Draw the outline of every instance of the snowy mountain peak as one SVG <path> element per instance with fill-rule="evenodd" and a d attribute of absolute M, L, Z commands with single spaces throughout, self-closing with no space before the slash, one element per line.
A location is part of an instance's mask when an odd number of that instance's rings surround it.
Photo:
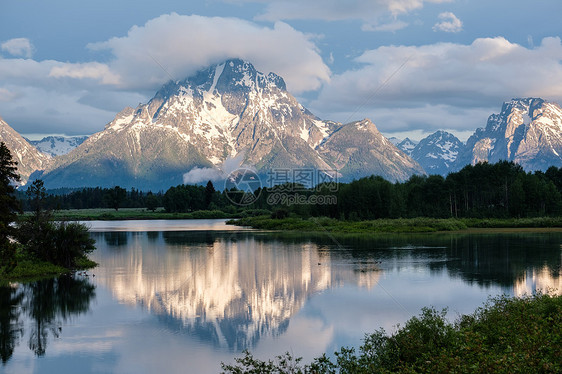
<path fill-rule="evenodd" d="M 0 117 L 0 142 L 4 142 L 11 153 L 13 159 L 18 163 L 17 167 L 17 171 L 21 178 L 21 183 L 25 184 L 32 173 L 37 170 L 42 170 L 50 163 L 51 159 L 46 155 L 40 152 L 12 128 Z"/>
<path fill-rule="evenodd" d="M 122 110 L 104 130 L 94 135 L 68 155 L 57 158 L 56 164 L 46 171 L 44 182 L 50 186 L 77 184 L 114 185 L 159 188 L 184 182 L 197 183 L 190 175 L 197 175 L 208 180 L 207 175 L 220 175 L 221 164 L 234 158 L 245 165 L 251 165 L 259 172 L 265 173 L 274 168 L 301 168 L 325 170 L 344 170 L 350 178 L 373 174 L 378 174 L 392 180 L 404 180 L 414 173 L 423 173 L 423 169 L 408 157 L 402 154 L 380 134 L 370 119 L 344 124 L 321 120 L 305 108 L 287 91 L 284 80 L 274 73 L 262 74 L 251 63 L 238 59 L 232 59 L 209 67 L 179 82 L 167 82 L 148 103 Z M 364 144 L 369 150 L 359 152 L 359 144 Z M 189 179 L 181 179 L 189 171 Z"/>
<path fill-rule="evenodd" d="M 552 165 L 561 166 L 562 160 L 562 110 L 558 105 L 539 98 L 517 98 L 504 103 L 500 114 L 492 114 L 489 118 L 486 128 L 480 128 L 468 139 L 466 151 L 458 157 L 457 168 L 482 161 L 495 162 L 502 160 L 514 161 L 520 164 L 527 170 L 543 170 Z"/>
<path fill-rule="evenodd" d="M 396 145 L 402 151 L 411 157 L 411 153 L 418 143 L 414 141 L 413 141 L 407 137 Z"/>
<path fill-rule="evenodd" d="M 394 137 L 390 137 L 388 138 L 387 138 L 392 144 L 396 146 L 401 142 L 402 142 L 402 139 L 401 139 Z"/>
<path fill-rule="evenodd" d="M 411 152 L 411 157 L 415 160 L 430 174 L 435 174 L 446 175 L 449 171 L 451 166 L 455 161 L 460 151 L 464 148 L 464 144 L 455 136 L 448 132 L 440 130 L 421 140 Z"/>

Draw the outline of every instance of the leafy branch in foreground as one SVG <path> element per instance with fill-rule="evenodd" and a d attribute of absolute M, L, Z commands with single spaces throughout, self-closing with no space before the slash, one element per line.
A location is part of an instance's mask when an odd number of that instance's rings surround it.
<path fill-rule="evenodd" d="M 432 308 L 424 308 L 419 316 L 411 318 L 405 325 L 390 336 L 382 329 L 366 336 L 363 343 L 357 351 L 353 348 L 341 348 L 331 360 L 325 354 L 306 365 L 300 365 L 302 359 L 293 357 L 289 352 L 272 360 L 264 361 L 254 358 L 248 351 L 232 365 L 222 364 L 223 373 L 241 374 L 248 373 L 302 374 L 325 374 L 399 373 L 486 373 L 491 372 L 504 373 L 525 372 L 562 373 L 562 297 L 538 294 L 519 298 L 502 296 L 491 299 L 473 314 L 461 316 L 456 323 L 450 323 L 446 318 L 446 310 L 438 311 Z"/>

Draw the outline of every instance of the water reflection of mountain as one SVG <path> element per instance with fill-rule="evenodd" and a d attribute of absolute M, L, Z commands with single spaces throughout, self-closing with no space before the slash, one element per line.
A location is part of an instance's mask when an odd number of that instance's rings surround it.
<path fill-rule="evenodd" d="M 361 258 L 366 252 L 383 262 L 383 268 L 387 270 L 398 269 L 405 265 L 429 269 L 434 272 L 447 271 L 452 277 L 458 277 L 469 283 L 475 283 L 482 286 L 500 286 L 507 289 L 521 289 L 524 282 L 528 293 L 549 288 L 558 288 L 561 292 L 562 232 L 550 233 L 505 233 L 483 234 L 458 234 L 452 233 L 426 234 L 383 235 L 375 237 L 353 236 L 336 237 L 337 241 L 348 250 L 347 255 L 352 258 Z M 313 241 L 320 246 L 330 244 L 331 239 L 322 234 Z M 296 236 L 289 239 L 294 242 L 299 240 Z"/>
<path fill-rule="evenodd" d="M 102 256 L 99 281 L 106 283 L 120 301 L 133 305 L 143 305 L 174 331 L 184 331 L 216 346 L 237 350 L 253 346 L 263 335 L 276 336 L 285 332 L 290 320 L 314 293 L 345 284 L 374 287 L 382 271 L 427 270 L 435 273 L 446 272 L 451 276 L 482 287 L 499 286 L 516 294 L 552 287 L 560 288 L 561 234 L 469 234 L 387 235 L 368 238 L 357 236 L 337 237 L 336 241 L 324 235 L 279 234 L 242 232 L 164 232 L 149 237 L 144 233 L 126 233 L 127 246 L 115 250 L 114 241 L 105 246 L 98 240 Z"/>
<path fill-rule="evenodd" d="M 373 262 L 363 261 L 360 272 L 357 266 L 334 259 L 334 253 L 318 251 L 318 246 L 309 242 L 294 244 L 269 239 L 263 240 L 248 233 L 176 232 L 163 232 L 161 240 L 139 236 L 129 236 L 129 251 L 114 251 L 110 246 L 98 248 L 102 252 L 111 251 L 111 256 L 104 256 L 103 264 L 96 272 L 100 283 L 105 282 L 119 300 L 132 305 L 139 304 L 148 309 L 175 331 L 182 331 L 218 346 L 236 350 L 252 347 L 263 335 L 276 336 L 285 332 L 290 320 L 310 296 L 320 291 L 349 282 L 368 287 L 376 285 L 379 274 Z"/>
<path fill-rule="evenodd" d="M 49 337 L 57 338 L 62 334 L 63 324 L 71 317 L 89 311 L 90 303 L 95 297 L 95 288 L 87 279 L 77 278 L 70 276 L 60 276 L 62 277 L 42 280 L 19 285 L 0 286 L 0 357 L 5 364 L 11 357 L 15 348 L 20 344 L 20 340 L 27 334 L 29 348 L 38 356 L 44 355 L 47 348 Z"/>

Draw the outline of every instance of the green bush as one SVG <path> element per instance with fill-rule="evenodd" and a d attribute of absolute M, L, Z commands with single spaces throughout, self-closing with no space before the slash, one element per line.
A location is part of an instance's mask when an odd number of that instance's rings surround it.
<path fill-rule="evenodd" d="M 74 268 L 78 259 L 84 257 L 95 249 L 95 240 L 90 237 L 87 227 L 83 224 L 76 222 L 56 222 L 48 220 L 42 221 L 26 220 L 20 223 L 18 238 L 23 245 L 23 250 L 34 258 L 68 268 Z"/>
<path fill-rule="evenodd" d="M 245 352 L 244 357 L 235 359 L 236 365 L 221 365 L 225 373 L 307 373 L 311 374 L 330 373 L 355 374 L 380 373 L 562 373 L 562 296 L 538 295 L 519 298 L 503 296 L 491 299 L 473 314 L 461 316 L 457 322 L 451 324 L 446 318 L 446 310 L 439 312 L 431 308 L 424 308 L 420 316 L 411 318 L 405 325 L 392 335 L 387 335 L 383 329 L 367 335 L 357 351 L 353 348 L 342 348 L 336 353 L 334 362 L 324 354 L 308 365 L 300 365 L 301 359 L 288 354 L 278 356 L 276 360 L 262 361 L 255 359 L 249 352 Z"/>

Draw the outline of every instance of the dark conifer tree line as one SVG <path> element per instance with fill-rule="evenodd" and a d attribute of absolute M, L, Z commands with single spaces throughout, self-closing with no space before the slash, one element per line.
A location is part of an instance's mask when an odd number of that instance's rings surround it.
<path fill-rule="evenodd" d="M 243 205 L 234 203 L 230 191 L 219 191 L 210 180 L 206 185 L 179 185 L 159 193 L 145 192 L 135 189 L 125 190 L 117 186 L 112 188 L 86 188 L 65 193 L 53 191 L 45 197 L 45 207 L 52 209 L 112 208 L 145 208 L 152 211 L 161 206 L 168 212 L 189 212 L 201 210 L 220 210 L 231 213 L 253 210 L 257 212 L 275 211 L 278 218 L 291 213 L 301 216 L 322 216 L 350 220 L 420 217 L 448 218 L 453 217 L 500 218 L 562 215 L 562 168 L 550 167 L 547 171 L 525 172 L 522 167 L 512 162 L 502 161 L 494 164 L 482 163 L 467 166 L 445 177 L 437 175 L 423 176 L 416 175 L 404 182 L 392 183 L 378 176 L 367 177 L 347 183 L 328 183 L 319 185 L 314 188 L 305 188 L 301 185 L 291 184 L 260 188 L 254 192 L 253 204 Z M 18 193 L 24 210 L 31 210 L 32 202 L 22 193 Z M 286 197 L 301 197 L 292 200 Z"/>

